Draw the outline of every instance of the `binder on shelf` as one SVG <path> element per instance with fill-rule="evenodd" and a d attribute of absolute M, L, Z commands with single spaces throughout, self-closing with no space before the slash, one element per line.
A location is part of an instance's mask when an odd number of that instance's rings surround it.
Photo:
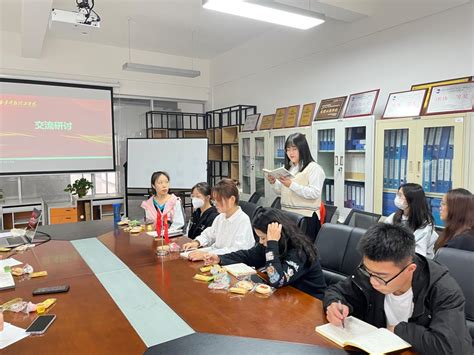
<path fill-rule="evenodd" d="M 440 145 L 439 150 L 438 167 L 436 187 L 436 192 L 447 192 L 443 190 L 445 185 L 444 177 L 445 165 L 446 155 L 449 143 L 450 127 L 443 127 L 442 129 Z M 449 176 L 445 177 L 449 179 Z"/>
<path fill-rule="evenodd" d="M 362 186 L 361 189 L 361 210 L 365 210 L 365 186 Z"/>
<path fill-rule="evenodd" d="M 334 198 L 334 181 L 330 186 L 330 198 L 331 204 L 334 204 L 335 203 Z"/>
<path fill-rule="evenodd" d="M 321 145 L 321 150 L 327 150 L 328 140 L 328 134 L 327 130 L 322 130 L 324 131 L 321 131 L 322 138 Z"/>
<path fill-rule="evenodd" d="M 449 191 L 452 187 L 452 165 L 454 149 L 454 127 L 450 127 L 450 131 L 447 149 L 446 152 L 445 164 L 444 179 L 444 190 L 445 192 Z"/>
<path fill-rule="evenodd" d="M 401 150 L 400 157 L 401 155 L 400 166 L 400 185 L 407 183 L 406 170 L 407 166 L 408 150 L 408 129 L 404 129 L 401 131 L 402 135 Z"/>
<path fill-rule="evenodd" d="M 347 206 L 348 200 L 348 187 L 345 183 L 344 188 L 344 207 L 349 207 Z"/>
<path fill-rule="evenodd" d="M 383 183 L 383 187 L 388 189 L 389 185 L 389 149 L 390 145 L 389 136 L 389 131 L 384 131 L 384 164 Z"/>
<path fill-rule="evenodd" d="M 354 208 L 356 203 L 356 187 L 355 185 L 351 185 L 351 208 Z"/>
<path fill-rule="evenodd" d="M 395 156 L 394 169 L 394 173 L 391 187 L 394 189 L 398 189 L 400 185 L 400 171 L 401 155 L 402 135 L 402 131 L 404 130 L 397 130 L 396 137 Z"/>
<path fill-rule="evenodd" d="M 356 195 L 355 204 L 355 208 L 360 210 L 361 208 L 361 188 L 360 186 L 356 186 Z"/>
<path fill-rule="evenodd" d="M 440 146 L 441 142 L 441 138 L 442 128 L 440 127 L 435 129 L 435 141 L 433 147 L 432 158 L 431 179 L 431 184 L 430 191 L 435 192 L 436 190 L 438 174 L 438 163 Z"/>
<path fill-rule="evenodd" d="M 345 149 L 347 150 L 351 150 L 352 148 L 352 128 L 348 128 L 347 131 L 347 135 L 345 143 Z"/>
<path fill-rule="evenodd" d="M 394 176 L 395 155 L 396 141 L 396 130 L 391 130 L 390 133 L 390 137 L 389 158 L 389 167 L 388 188 L 392 188 L 393 184 Z"/>
<path fill-rule="evenodd" d="M 432 159 L 432 155 L 435 138 L 435 128 L 429 128 L 426 137 L 427 142 L 426 146 L 426 150 L 424 154 L 424 176 L 423 187 L 425 192 L 429 192 L 431 188 L 431 177 Z"/>

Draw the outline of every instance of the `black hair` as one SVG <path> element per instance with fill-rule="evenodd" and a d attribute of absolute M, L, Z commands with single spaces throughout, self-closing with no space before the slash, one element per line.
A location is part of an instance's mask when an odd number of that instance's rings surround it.
<path fill-rule="evenodd" d="M 288 171 L 291 167 L 291 162 L 286 154 L 286 150 L 290 147 L 294 146 L 298 149 L 299 153 L 299 163 L 300 171 L 303 171 L 309 163 L 314 161 L 313 157 L 312 157 L 308 143 L 304 134 L 299 133 L 295 133 L 288 136 L 285 143 L 285 167 Z"/>
<path fill-rule="evenodd" d="M 197 189 L 199 192 L 200 193 L 205 196 L 210 196 L 211 194 L 211 188 L 207 182 L 199 182 L 192 187 L 191 192 L 195 189 Z"/>
<path fill-rule="evenodd" d="M 151 177 L 151 188 L 153 192 L 153 195 L 156 195 L 157 193 L 154 187 L 155 182 L 159 177 L 163 175 L 170 181 L 170 178 L 168 173 L 163 171 L 157 171 L 153 173 Z"/>
<path fill-rule="evenodd" d="M 237 205 L 239 201 L 239 191 L 237 187 L 236 182 L 232 179 L 224 178 L 217 182 L 217 183 L 212 189 L 212 198 L 219 201 L 223 199 L 221 198 L 229 199 L 233 196 L 235 199 L 235 204 Z"/>
<path fill-rule="evenodd" d="M 278 243 L 279 247 L 280 257 L 283 259 L 287 255 L 289 248 L 294 248 L 298 250 L 298 255 L 302 258 L 306 258 L 308 264 L 313 264 L 317 257 L 317 251 L 313 243 L 285 213 L 280 210 L 272 208 L 263 208 L 254 218 L 252 222 L 253 228 L 262 231 L 263 233 L 267 233 L 268 225 L 271 223 L 276 222 L 282 225 L 281 237 Z"/>
<path fill-rule="evenodd" d="M 383 223 L 378 223 L 370 227 L 362 237 L 358 244 L 358 250 L 366 257 L 372 261 L 377 262 L 393 261 L 396 265 L 401 265 L 406 263 L 408 259 L 412 260 L 415 255 L 415 238 L 412 232 L 400 225 L 394 225 Z"/>
<path fill-rule="evenodd" d="M 413 231 L 431 224 L 434 229 L 434 219 L 426 198 L 425 193 L 421 185 L 413 183 L 407 183 L 400 186 L 399 190 L 401 189 L 404 195 L 409 208 L 408 215 L 408 226 Z M 401 219 L 404 211 L 400 209 L 394 214 L 394 223 L 401 223 Z"/>

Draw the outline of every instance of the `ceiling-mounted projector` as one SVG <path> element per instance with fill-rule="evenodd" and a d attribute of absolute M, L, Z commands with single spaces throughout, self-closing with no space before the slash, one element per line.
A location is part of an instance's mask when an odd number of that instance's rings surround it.
<path fill-rule="evenodd" d="M 76 4 L 78 8 L 78 11 L 69 11 L 56 9 L 52 9 L 50 21 L 50 29 L 65 32 L 69 31 L 80 32 L 84 34 L 87 34 L 95 29 L 100 28 L 100 16 L 93 10 L 94 6 L 94 0 L 89 4 L 89 0 L 76 0 Z"/>

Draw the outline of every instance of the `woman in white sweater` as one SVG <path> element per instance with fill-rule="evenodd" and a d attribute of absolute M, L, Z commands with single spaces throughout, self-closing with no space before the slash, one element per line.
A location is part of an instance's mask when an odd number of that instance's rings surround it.
<path fill-rule="evenodd" d="M 205 251 L 197 250 L 189 254 L 188 258 L 192 261 L 203 260 L 205 255 L 209 252 L 219 255 L 241 250 L 249 249 L 254 246 L 256 242 L 254 237 L 250 219 L 241 209 L 238 204 L 239 198 L 239 192 L 235 182 L 226 178 L 219 181 L 212 189 L 212 198 L 215 200 L 217 209 L 220 214 L 215 218 L 211 226 L 205 229 L 194 241 L 184 244 L 183 247 L 186 250 L 194 248 L 210 247 L 212 249 Z"/>
<path fill-rule="evenodd" d="M 319 230 L 320 226 L 320 210 L 322 190 L 325 178 L 325 173 L 321 166 L 315 162 L 311 154 L 309 146 L 305 136 L 299 132 L 289 135 L 285 143 L 285 167 L 296 177 L 292 179 L 283 177 L 277 180 L 273 176 L 267 175 L 267 179 L 276 193 L 281 196 L 281 209 L 300 214 L 307 217 L 307 227 L 306 234 L 314 241 Z"/>
<path fill-rule="evenodd" d="M 423 188 L 418 184 L 412 183 L 401 185 L 398 191 L 394 203 L 399 210 L 387 217 L 384 223 L 395 224 L 401 224 L 405 226 L 414 233 L 416 245 L 416 252 L 429 258 L 433 258 L 434 254 L 433 248 L 438 237 L 434 227 L 434 219 L 430 210 Z"/>

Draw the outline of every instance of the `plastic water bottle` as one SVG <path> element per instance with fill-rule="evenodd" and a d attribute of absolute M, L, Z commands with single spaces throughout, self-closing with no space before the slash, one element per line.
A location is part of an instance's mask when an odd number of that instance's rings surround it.
<path fill-rule="evenodd" d="M 114 225 L 119 224 L 117 223 L 121 221 L 121 213 L 120 215 L 121 207 L 121 203 L 115 203 L 117 204 L 113 204 L 114 218 Z"/>

